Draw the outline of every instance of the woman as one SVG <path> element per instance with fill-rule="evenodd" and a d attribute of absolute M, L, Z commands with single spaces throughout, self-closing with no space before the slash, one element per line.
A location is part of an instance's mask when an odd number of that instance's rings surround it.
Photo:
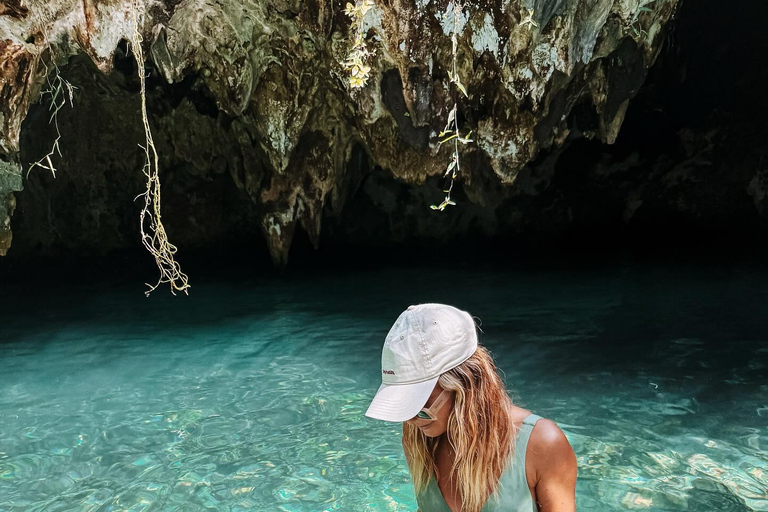
<path fill-rule="evenodd" d="M 403 423 L 403 446 L 421 512 L 570 512 L 575 510 L 576 459 L 569 442 L 554 422 L 539 417 L 514 405 L 509 398 L 491 357 L 486 349 L 478 346 L 475 324 L 469 314 L 453 307 L 439 304 L 423 304 L 410 307 L 401 314 L 387 335 L 382 353 L 382 384 L 365 415 L 372 418 Z"/>

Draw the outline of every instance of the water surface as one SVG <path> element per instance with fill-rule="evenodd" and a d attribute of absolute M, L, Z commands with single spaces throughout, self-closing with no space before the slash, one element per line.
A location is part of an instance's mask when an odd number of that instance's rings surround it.
<path fill-rule="evenodd" d="M 191 297 L 169 298 L 162 291 L 145 300 L 140 283 L 94 283 L 68 287 L 5 285 L 2 298 L 14 298 L 0 313 L 0 511 L 117 510 L 411 511 L 417 508 L 401 449 L 399 425 L 370 420 L 362 416 L 380 380 L 379 354 L 385 333 L 400 311 L 413 302 L 442 301 L 467 309 L 482 320 L 483 341 L 494 354 L 516 402 L 559 423 L 575 449 L 579 462 L 578 510 L 768 511 L 768 272 L 752 267 L 692 267 L 683 265 L 618 267 L 596 271 L 495 270 L 414 268 L 296 278 L 205 281 L 194 285 Z"/>

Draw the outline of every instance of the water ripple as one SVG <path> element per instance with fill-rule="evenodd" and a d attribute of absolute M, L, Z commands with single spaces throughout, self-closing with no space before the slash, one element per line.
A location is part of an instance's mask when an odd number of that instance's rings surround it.
<path fill-rule="evenodd" d="M 231 286 L 198 290 L 205 301 L 139 303 L 118 293 L 91 299 L 82 295 L 49 305 L 40 323 L 18 316 L 1 321 L 15 341 L 2 345 L 0 384 L 0 491 L 2 512 L 74 510 L 156 510 L 411 511 L 416 506 L 400 443 L 400 425 L 368 420 L 362 416 L 377 385 L 381 340 L 401 305 L 433 294 L 435 282 L 452 282 L 454 297 L 466 297 L 466 307 L 486 318 L 487 340 L 514 394 L 538 413 L 557 420 L 574 446 L 579 463 L 578 510 L 729 511 L 768 511 L 766 403 L 768 352 L 756 341 L 719 342 L 728 335 L 715 320 L 704 327 L 691 323 L 682 335 L 661 336 L 647 325 L 678 326 L 685 315 L 655 301 L 665 295 L 629 275 L 632 284 L 559 275 L 545 279 L 519 274 L 489 276 L 469 272 L 461 279 L 453 273 L 409 276 L 382 273 L 363 282 L 321 278 L 311 290 L 303 284 L 266 285 L 257 292 Z M 398 286 L 405 278 L 412 287 L 406 293 Z M 332 289 L 334 300 L 316 299 Z"/>

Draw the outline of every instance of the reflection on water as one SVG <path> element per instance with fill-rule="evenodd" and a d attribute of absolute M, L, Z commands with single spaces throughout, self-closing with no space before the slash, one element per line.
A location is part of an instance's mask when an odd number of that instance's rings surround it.
<path fill-rule="evenodd" d="M 377 511 L 416 510 L 412 487 L 401 453 L 399 425 L 368 420 L 362 415 L 378 383 L 381 340 L 394 319 L 409 303 L 436 301 L 454 303 L 483 319 L 484 341 L 494 354 L 518 403 L 560 423 L 578 455 L 578 510 L 768 511 L 768 353 L 766 315 L 768 275 L 749 269 L 692 270 L 632 268 L 590 274 L 409 271 L 236 284 L 220 282 L 196 287 L 191 298 L 143 300 L 140 289 L 103 286 L 60 290 L 20 298 L 0 312 L 0 510 L 190 510 Z"/>

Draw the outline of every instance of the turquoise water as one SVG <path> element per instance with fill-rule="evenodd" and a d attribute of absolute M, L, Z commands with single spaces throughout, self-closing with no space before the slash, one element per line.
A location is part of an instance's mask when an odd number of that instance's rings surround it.
<path fill-rule="evenodd" d="M 462 306 L 483 320 L 484 342 L 493 352 L 517 403 L 560 423 L 576 451 L 579 465 L 578 510 L 768 511 L 768 272 L 748 267 L 635 267 L 596 271 L 390 270 L 281 279 L 259 278 L 195 282 L 191 297 L 142 296 L 141 282 L 126 281 L 75 286 L 4 286 L 0 325 L 0 511 L 117 510 L 411 511 L 417 508 L 401 449 L 398 425 L 369 420 L 362 415 L 379 381 L 379 354 L 384 335 L 400 311 L 410 303 L 440 301 Z"/>

